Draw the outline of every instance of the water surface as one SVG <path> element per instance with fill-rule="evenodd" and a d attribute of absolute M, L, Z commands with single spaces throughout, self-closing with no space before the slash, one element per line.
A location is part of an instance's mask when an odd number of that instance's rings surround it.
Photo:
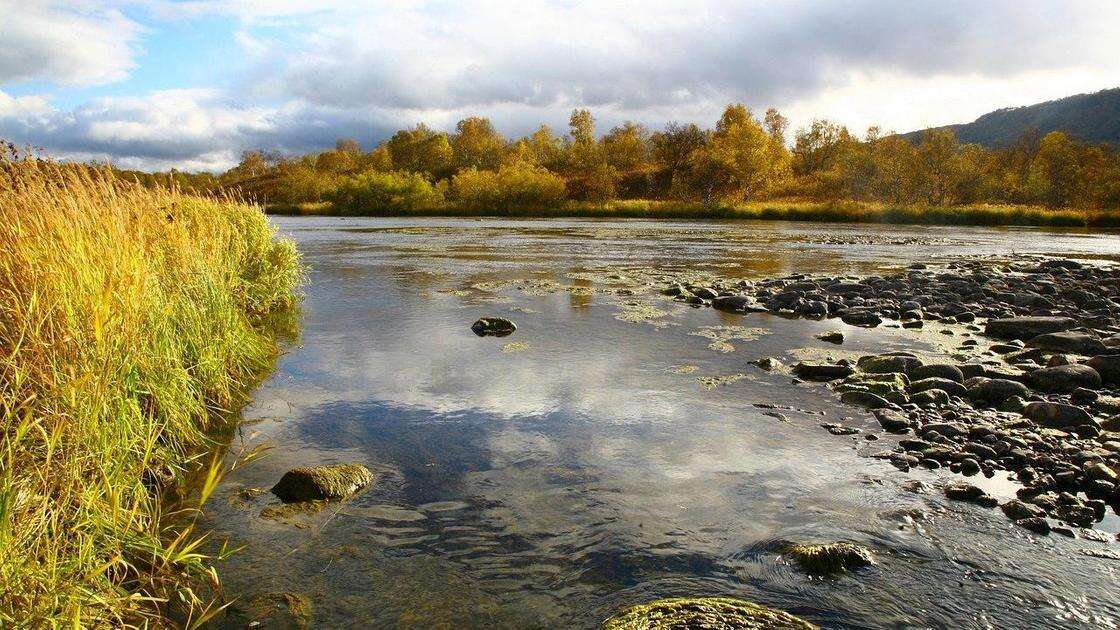
<path fill-rule="evenodd" d="M 754 368 L 748 360 L 771 355 L 791 364 L 800 356 L 933 349 L 948 339 L 935 331 L 861 330 L 833 321 L 788 320 L 766 314 L 730 315 L 664 301 L 645 283 L 675 269 L 754 279 L 790 273 L 880 273 L 917 261 L 1043 253 L 1105 259 L 1120 254 L 1117 234 L 1004 229 L 859 226 L 778 222 L 720 223 L 423 219 L 276 218 L 281 231 L 295 238 L 311 270 L 300 338 L 256 395 L 232 444 L 232 452 L 269 444 L 269 455 L 229 475 L 207 506 L 204 522 L 218 541 L 245 548 L 220 567 L 228 593 L 246 600 L 261 592 L 290 591 L 308 595 L 319 627 L 594 628 L 621 607 L 671 595 L 731 595 L 788 610 L 827 627 L 1113 627 L 1120 616 L 1118 563 L 1081 554 L 1108 543 L 1035 536 L 1012 525 L 998 512 L 906 490 L 905 482 L 917 478 L 934 487 L 947 473 L 902 473 L 868 454 L 891 447 L 893 437 L 832 436 L 819 424 L 838 421 L 875 433 L 878 425 L 865 412 L 839 406 L 827 389 Z M 381 474 L 376 487 L 317 514 L 276 521 L 259 514 L 276 500 L 267 494 L 245 501 L 239 491 L 269 486 L 293 466 L 360 461 Z M 774 550 L 784 541 L 856 541 L 875 551 L 877 566 L 835 579 L 808 578 Z M 485 314 L 509 317 L 520 327 L 510 338 L 477 338 L 468 327 Z M 848 335 L 843 347 L 817 341 L 813 335 L 836 328 Z M 1008 497 L 1015 485 L 994 478 L 992 490 Z M 665 313 L 653 319 L 640 303 Z M 244 624 L 237 613 L 223 623 Z"/>

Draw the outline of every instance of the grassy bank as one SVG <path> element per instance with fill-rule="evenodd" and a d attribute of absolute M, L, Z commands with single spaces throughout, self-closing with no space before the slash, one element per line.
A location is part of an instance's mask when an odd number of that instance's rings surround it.
<path fill-rule="evenodd" d="M 278 349 L 263 323 L 270 314 L 292 306 L 302 271 L 293 243 L 277 239 L 261 210 L 237 203 L 193 198 L 172 191 L 143 189 L 87 168 L 0 157 L 0 627 L 146 625 L 175 607 L 197 619 L 206 603 L 191 585 L 217 580 L 198 551 L 188 518 L 163 512 L 165 501 L 189 474 L 206 467 L 210 432 L 243 401 L 246 390 L 272 361 Z"/>
<path fill-rule="evenodd" d="M 327 202 L 267 206 L 268 213 L 292 215 L 401 216 L 494 216 L 560 218 L 630 218 L 708 220 L 776 220 L 822 222 L 932 225 L 1013 226 L 1082 227 L 1120 227 L 1120 211 L 1088 211 L 1012 205 L 929 206 L 894 206 L 886 204 L 847 201 L 827 202 L 808 202 L 781 200 L 725 205 L 642 200 L 623 200 L 599 204 L 569 201 L 552 207 L 534 207 L 491 209 L 466 208 L 445 204 L 406 211 L 389 211 L 377 208 L 366 208 L 360 213 L 343 213 Z"/>

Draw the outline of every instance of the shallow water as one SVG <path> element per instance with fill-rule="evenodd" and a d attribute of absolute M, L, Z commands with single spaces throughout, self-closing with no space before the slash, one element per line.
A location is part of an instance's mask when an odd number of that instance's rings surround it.
<path fill-rule="evenodd" d="M 840 406 L 828 390 L 748 365 L 753 358 L 876 352 L 905 348 L 923 352 L 950 342 L 936 331 L 861 330 L 834 321 L 789 320 L 765 314 L 729 315 L 665 301 L 645 285 L 661 271 L 683 269 L 734 277 L 763 277 L 791 273 L 871 273 L 953 257 L 1048 253 L 1094 258 L 1120 256 L 1118 234 L 965 228 L 856 226 L 823 224 L 276 218 L 281 230 L 295 238 L 311 269 L 300 339 L 257 393 L 231 446 L 232 453 L 268 443 L 267 456 L 229 474 L 208 504 L 203 522 L 218 542 L 246 547 L 219 567 L 229 594 L 243 599 L 274 590 L 307 594 L 318 627 L 593 628 L 621 607 L 665 596 L 730 595 L 782 608 L 827 627 L 1114 627 L 1120 617 L 1118 562 L 1085 556 L 1082 549 L 1118 549 L 1117 543 L 1034 537 L 992 510 L 907 491 L 901 484 L 917 477 L 935 488 L 948 472 L 903 473 L 867 454 L 890 447 L 896 438 L 833 437 L 819 423 L 842 421 L 870 432 L 879 428 L 868 413 Z M 276 521 L 259 515 L 276 501 L 269 493 L 243 500 L 239 490 L 270 486 L 291 466 L 340 462 L 362 462 L 381 475 L 375 488 L 319 512 Z M 835 579 L 809 578 L 774 551 L 783 541 L 855 541 L 873 549 L 878 565 Z M 469 324 L 485 314 L 510 317 L 520 328 L 507 338 L 476 338 Z M 812 335 L 837 328 L 846 333 L 842 347 L 816 340 Z M 244 625 L 247 614 L 236 603 L 224 625 Z M 995 493 L 1010 496 L 1015 484 L 987 479 Z M 1117 531 L 1111 518 L 1100 529 Z"/>

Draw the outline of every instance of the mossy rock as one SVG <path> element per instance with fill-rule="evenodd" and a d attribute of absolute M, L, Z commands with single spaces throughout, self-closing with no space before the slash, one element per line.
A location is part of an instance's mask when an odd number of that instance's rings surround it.
<path fill-rule="evenodd" d="M 791 558 L 805 571 L 812 574 L 825 575 L 840 573 L 850 569 L 858 568 L 872 565 L 874 561 L 872 554 L 868 549 L 851 543 L 840 542 L 823 544 L 792 544 L 783 549 L 783 554 Z"/>
<path fill-rule="evenodd" d="M 835 386 L 835 391 L 842 393 L 848 391 L 868 391 L 885 398 L 895 393 L 901 393 L 905 391 L 909 384 L 907 377 L 900 373 L 878 374 L 860 373 L 848 377 Z"/>
<path fill-rule="evenodd" d="M 634 606 L 607 620 L 603 625 L 603 630 L 670 630 L 709 629 L 742 629 L 813 630 L 816 626 L 788 613 L 735 598 L 717 597 L 696 598 L 669 598 Z"/>
<path fill-rule="evenodd" d="M 251 621 L 263 627 L 278 629 L 301 629 L 309 627 L 312 611 L 310 600 L 305 595 L 289 592 L 277 592 L 258 595 L 249 600 L 249 608 L 253 617 Z"/>
<path fill-rule="evenodd" d="M 346 498 L 358 490 L 373 483 L 374 475 L 368 468 L 359 464 L 341 464 L 328 466 L 301 467 L 289 470 L 271 490 L 278 497 L 286 503 L 321 500 L 334 500 Z"/>

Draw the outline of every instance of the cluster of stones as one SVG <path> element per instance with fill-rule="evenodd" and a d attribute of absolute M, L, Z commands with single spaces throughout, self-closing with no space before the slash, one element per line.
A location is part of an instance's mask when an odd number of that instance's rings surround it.
<path fill-rule="evenodd" d="M 968 260 L 933 272 L 920 263 L 890 277 L 822 278 L 801 275 L 715 287 L 668 286 L 665 293 L 683 301 L 738 312 L 763 311 L 808 318 L 839 318 L 851 325 L 871 327 L 885 325 L 917 328 L 936 320 L 965 339 L 951 355 L 932 363 L 909 353 L 890 353 L 828 363 L 799 363 L 792 370 L 802 380 L 828 382 L 844 402 L 873 410 L 883 430 L 906 435 L 894 450 L 878 454 L 906 471 L 913 467 L 946 468 L 966 476 L 1012 470 L 1023 484 L 1017 498 L 1002 505 L 1003 512 L 1018 524 L 1041 534 L 1052 530 L 1049 518 L 1085 528 L 1102 519 L 1108 506 L 1120 511 L 1120 377 L 1120 266 L 1090 266 L 1066 259 L 1003 265 Z M 945 489 L 947 497 L 993 507 L 999 503 L 976 486 L 960 480 Z"/>

